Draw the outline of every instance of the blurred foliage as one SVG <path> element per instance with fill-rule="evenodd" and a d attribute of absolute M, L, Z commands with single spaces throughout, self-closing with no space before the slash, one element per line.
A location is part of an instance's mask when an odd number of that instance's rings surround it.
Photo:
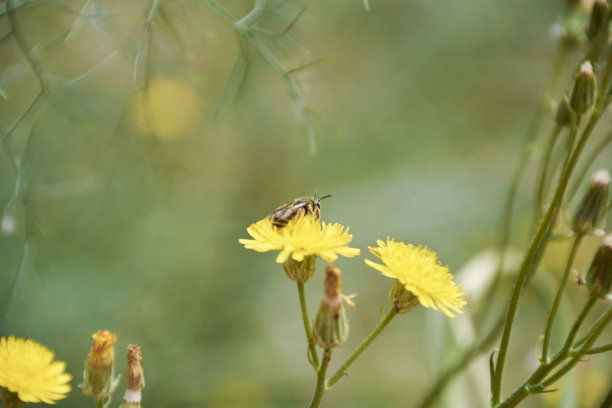
<path fill-rule="evenodd" d="M 535 107 L 554 54 L 548 30 L 560 14 L 563 2 L 519 0 L 513 2 L 396 0 L 371 0 L 369 13 L 360 1 L 268 1 L 255 41 L 240 33 L 205 0 L 99 1 L 11 1 L 0 1 L 0 201 L 3 207 L 0 240 L 0 334 L 31 337 L 55 350 L 78 382 L 93 331 L 104 328 L 118 333 L 118 357 L 130 342 L 141 345 L 147 386 L 144 391 L 144 406 L 221 407 L 304 407 L 316 380 L 308 366 L 295 288 L 271 255 L 244 250 L 236 241 L 246 236 L 245 227 L 298 196 L 334 194 L 322 204 L 323 219 L 350 225 L 354 246 L 363 249 L 388 235 L 406 242 L 429 245 L 455 273 L 478 253 L 495 246 L 499 239 L 499 220 L 511 170 L 516 162 L 530 114 Z M 409 407 L 447 362 L 467 329 L 451 332 L 434 313 L 423 308 L 393 323 L 324 400 L 324 406 Z M 366 268 L 361 257 L 339 261 L 347 293 L 358 292 L 357 309 L 348 311 L 352 329 L 346 346 L 335 354 L 331 364 L 340 362 L 376 324 L 387 296 L 388 282 Z M 535 361 L 533 346 L 542 331 L 546 298 L 553 292 L 542 282 L 542 291 L 530 290 L 518 314 L 522 322 L 511 352 L 510 378 L 522 379 Z M 488 405 L 488 369 L 480 361 L 445 393 L 446 407 Z M 609 357 L 584 362 L 576 375 L 591 378 L 589 391 L 574 389 L 588 407 L 604 393 L 611 377 Z M 515 244 L 522 251 L 528 227 L 527 186 L 521 193 Z M 220 2 L 238 20 L 252 11 L 252 1 Z M 306 286 L 311 313 L 319 302 L 322 273 Z M 556 254 L 567 250 L 552 246 L 546 265 L 549 278 L 562 272 Z M 90 402 L 76 389 L 59 407 L 83 407 Z M 558 393 L 531 398 L 524 406 L 557 405 Z M 576 266 L 583 271 L 592 256 L 584 247 Z M 581 302 L 584 288 L 570 287 L 570 301 Z M 501 309 L 506 299 L 502 294 L 488 306 Z M 270 63 L 276 59 L 286 71 L 282 72 Z M 610 149 L 599 160 L 610 163 Z M 118 371 L 126 368 L 120 357 Z"/>

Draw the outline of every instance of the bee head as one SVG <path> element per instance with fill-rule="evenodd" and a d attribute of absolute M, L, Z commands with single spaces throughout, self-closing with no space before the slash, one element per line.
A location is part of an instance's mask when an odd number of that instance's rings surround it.
<path fill-rule="evenodd" d="M 320 201 L 324 199 L 332 196 L 331 194 L 327 195 L 324 196 L 317 200 L 316 195 L 316 190 L 315 192 L 315 196 L 313 200 L 314 203 L 316 207 L 320 209 Z"/>

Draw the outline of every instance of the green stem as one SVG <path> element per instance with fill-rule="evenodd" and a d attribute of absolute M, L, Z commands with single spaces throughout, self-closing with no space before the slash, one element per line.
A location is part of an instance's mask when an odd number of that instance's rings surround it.
<path fill-rule="evenodd" d="M 541 165 L 540 171 L 539 182 L 537 187 L 535 203 L 535 215 L 538 220 L 542 215 L 542 211 L 544 206 L 545 194 L 548 184 L 548 169 L 553 150 L 559 135 L 563 127 L 561 125 L 557 124 L 550 136 L 544 158 Z"/>
<path fill-rule="evenodd" d="M 587 341 L 582 345 L 578 351 L 573 351 L 570 343 L 565 355 L 572 356 L 571 360 L 567 361 L 559 370 L 542 382 L 542 387 L 545 388 L 553 384 L 562 377 L 576 365 L 589 350 L 595 341 L 612 318 L 612 306 L 598 320 L 590 330 L 591 334 Z M 599 298 L 592 296 L 587 304 L 590 309 Z"/>
<path fill-rule="evenodd" d="M 301 311 L 303 323 L 308 344 L 310 358 L 315 370 L 319 370 L 319 364 L 318 355 L 314 344 L 310 321 L 306 303 L 304 287 L 304 283 L 298 281 L 297 284 Z"/>
<path fill-rule="evenodd" d="M 240 30 L 240 31 L 244 31 L 257 22 L 263 15 L 265 10 L 266 4 L 266 0 L 256 0 L 252 10 L 246 15 L 241 19 L 235 23 L 236 28 Z"/>
<path fill-rule="evenodd" d="M 592 149 L 590 153 L 586 156 L 584 160 L 584 164 L 580 170 L 576 173 L 577 175 L 573 184 L 569 189 L 567 194 L 568 202 L 572 200 L 587 174 L 588 170 L 595 161 L 599 155 L 603 152 L 609 143 L 612 142 L 612 130 L 596 145 Z"/>
<path fill-rule="evenodd" d="M 584 236 L 583 234 L 578 234 L 575 238 L 566 264 L 564 273 L 555 298 L 549 314 L 542 345 L 542 353 L 541 358 L 544 363 L 548 362 L 548 354 L 550 346 L 550 342 L 554 321 L 569 278 L 570 272 L 574 262 L 576 254 Z"/>
<path fill-rule="evenodd" d="M 561 355 L 569 352 L 580 328 L 590 310 L 591 310 L 598 299 L 594 296 L 590 296 L 586 304 L 583 308 L 580 314 L 576 320 L 567 338 L 564 346 L 560 352 L 555 356 L 556 360 L 560 354 Z"/>
<path fill-rule="evenodd" d="M 538 99 L 538 102 L 526 133 L 524 143 L 526 147 L 523 151 L 519 162 L 514 171 L 505 203 L 501 236 L 499 261 L 498 262 L 494 277 L 481 299 L 485 300 L 480 302 L 474 309 L 474 315 L 479 315 L 481 311 L 489 312 L 493 308 L 486 307 L 486 299 L 490 299 L 493 295 L 501 279 L 506 257 L 506 249 L 510 241 L 512 221 L 512 214 L 520 181 L 526 170 L 529 163 L 533 156 L 533 144 L 538 135 L 545 113 L 549 104 L 548 99 L 549 95 L 553 93 L 558 83 L 566 61 L 567 51 L 566 46 L 562 43 L 560 44 L 545 87 Z M 466 353 L 470 353 L 469 349 Z M 487 320 L 483 318 L 480 320 Z"/>
<path fill-rule="evenodd" d="M 476 357 L 483 351 L 489 349 L 496 339 L 503 325 L 503 319 L 498 319 L 498 321 L 495 325 L 480 342 L 472 348 L 465 350 L 463 354 L 456 363 L 447 368 L 442 374 L 438 376 L 436 381 L 429 388 L 429 390 L 421 400 L 415 407 L 422 408 L 426 408 L 432 405 L 439 397 L 443 389 L 454 376 L 458 374 Z"/>
<path fill-rule="evenodd" d="M 321 365 L 318 371 L 317 382 L 315 392 L 309 408 L 316 408 L 320 406 L 321 400 L 327 388 L 325 385 L 325 377 L 326 373 L 331 357 L 332 352 L 332 348 L 326 348 L 322 357 Z"/>
<path fill-rule="evenodd" d="M 569 334 L 564 347 L 547 363 L 542 363 L 522 385 L 515 389 L 513 393 L 504 401 L 494 406 L 497 408 L 508 408 L 516 406 L 524 399 L 531 394 L 536 392 L 540 392 L 548 386 L 546 382 L 542 382 L 548 374 L 566 359 L 571 354 L 571 345 L 581 325 L 597 299 L 591 296 L 585 305 L 573 325 L 572 329 Z M 589 346 L 596 339 L 596 334 L 590 341 Z M 570 367 L 562 373 L 565 374 Z"/>
<path fill-rule="evenodd" d="M 582 134 L 563 171 L 549 208 L 539 225 L 532 241 L 521 264 L 508 307 L 498 355 L 495 366 L 495 370 L 492 381 L 492 405 L 496 406 L 500 402 L 502 377 L 511 334 L 520 296 L 529 272 L 535 269 L 536 260 L 545 249 L 548 243 L 547 239 L 553 222 L 558 212 L 571 175 L 586 143 L 590 136 L 601 115 L 602 111 L 596 106 Z"/>
<path fill-rule="evenodd" d="M 612 350 L 612 343 L 606 345 L 592 348 L 586 351 L 585 354 L 596 354 L 606 352 Z"/>
<path fill-rule="evenodd" d="M 326 387 L 329 388 L 333 387 L 336 382 L 343 376 L 347 369 L 354 361 L 370 344 L 380 333 L 397 314 L 398 314 L 394 306 L 381 320 L 371 333 L 367 336 L 353 353 L 331 377 L 327 380 Z"/>
<path fill-rule="evenodd" d="M 608 392 L 601 404 L 600 407 L 601 408 L 608 408 L 612 407 L 612 387 L 611 387 Z"/>

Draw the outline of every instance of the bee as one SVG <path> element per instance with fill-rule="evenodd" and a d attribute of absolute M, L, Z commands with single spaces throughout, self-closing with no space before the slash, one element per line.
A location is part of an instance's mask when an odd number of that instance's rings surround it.
<path fill-rule="evenodd" d="M 295 218 L 299 219 L 305 215 L 309 214 L 313 215 L 316 219 L 320 218 L 320 206 L 319 202 L 324 199 L 332 196 L 330 195 L 324 196 L 317 200 L 315 190 L 315 196 L 311 198 L 307 198 L 305 197 L 296 199 L 292 202 L 281 206 L 269 214 L 267 218 L 271 220 L 273 225 L 279 228 L 285 227 L 289 221 Z"/>

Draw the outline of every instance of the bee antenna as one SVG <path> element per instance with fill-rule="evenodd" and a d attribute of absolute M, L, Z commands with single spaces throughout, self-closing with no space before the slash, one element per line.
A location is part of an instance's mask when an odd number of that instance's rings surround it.
<path fill-rule="evenodd" d="M 323 199 L 328 198 L 333 196 L 330 194 L 328 195 L 326 195 L 320 198 L 318 201 L 321 201 Z"/>

